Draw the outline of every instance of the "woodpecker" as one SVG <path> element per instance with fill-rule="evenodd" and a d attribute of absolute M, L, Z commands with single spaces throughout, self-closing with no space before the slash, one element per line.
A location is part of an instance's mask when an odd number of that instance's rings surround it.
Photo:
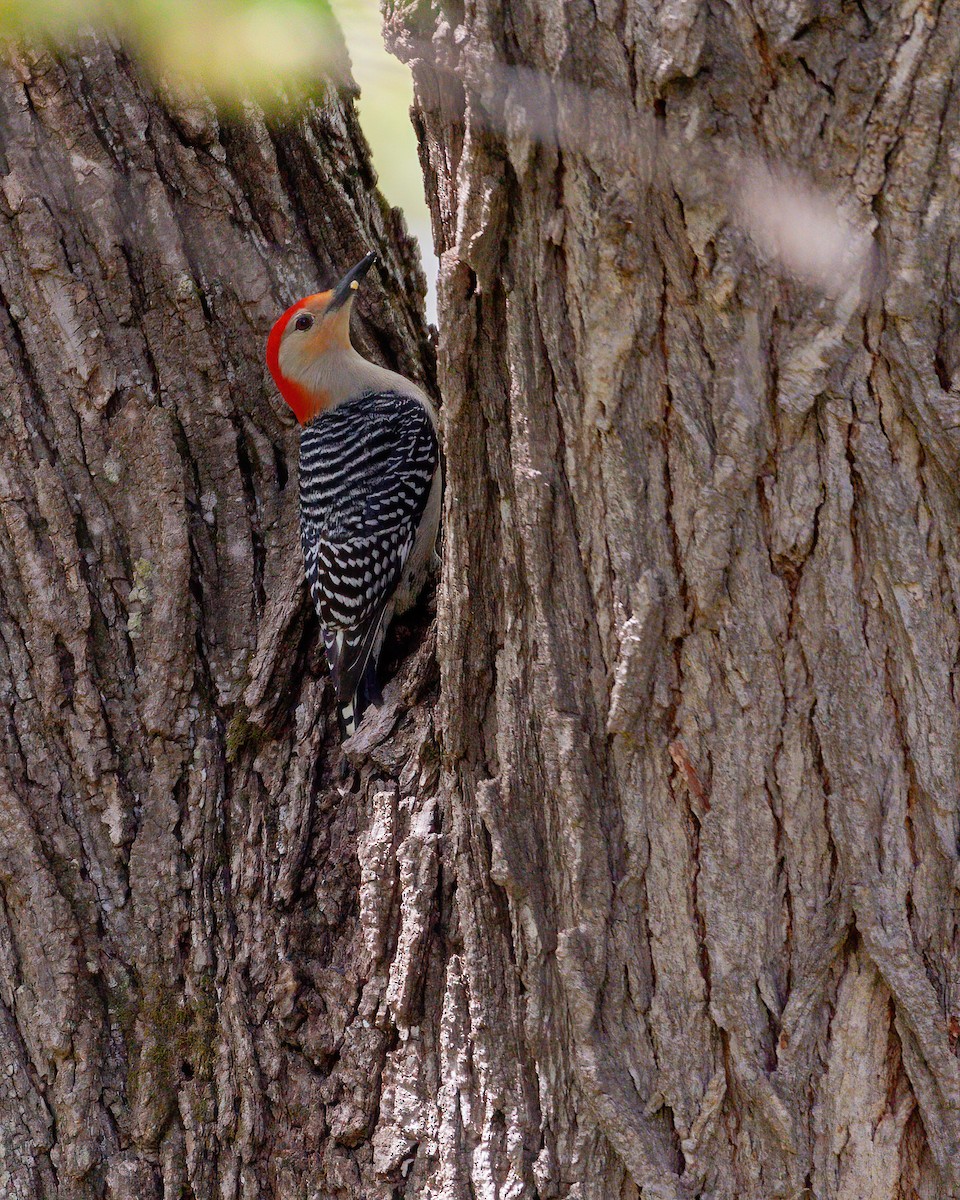
<path fill-rule="evenodd" d="M 435 409 L 421 389 L 403 376 L 365 360 L 352 346 L 349 327 L 353 300 L 361 281 L 377 259 L 371 251 L 345 275 L 332 290 L 305 297 L 288 309 L 274 324 L 267 340 L 266 361 L 276 386 L 300 423 L 299 490 L 301 539 L 307 582 L 320 620 L 342 737 L 354 733 L 368 704 L 382 701 L 377 678 L 377 665 L 384 634 L 393 616 L 407 610 L 417 598 L 434 554 L 440 514 L 441 475 Z"/>

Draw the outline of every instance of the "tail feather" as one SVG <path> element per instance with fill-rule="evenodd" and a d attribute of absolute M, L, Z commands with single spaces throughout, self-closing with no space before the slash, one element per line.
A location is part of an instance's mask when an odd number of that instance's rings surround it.
<path fill-rule="evenodd" d="M 378 678 L 377 663 L 378 655 L 372 655 L 369 660 L 357 694 L 363 694 L 365 701 L 364 707 L 371 705 L 379 707 L 383 704 L 383 697 Z"/>
<path fill-rule="evenodd" d="M 371 706 L 378 707 L 384 702 L 377 675 L 376 665 L 372 658 L 368 662 L 366 669 L 353 697 L 343 702 L 338 701 L 337 706 L 338 722 L 342 738 L 351 736 L 357 729 L 367 708 Z"/>
<path fill-rule="evenodd" d="M 367 707 L 382 704 L 382 696 L 377 678 L 376 669 L 382 637 L 384 610 L 382 605 L 373 619 L 360 628 L 344 630 L 322 630 L 327 657 L 335 690 L 338 721 L 342 737 L 349 737 L 355 732 Z"/>
<path fill-rule="evenodd" d="M 355 733 L 363 714 L 357 697 L 353 697 L 344 704 L 337 703 L 337 717 L 341 740 L 349 737 Z"/>

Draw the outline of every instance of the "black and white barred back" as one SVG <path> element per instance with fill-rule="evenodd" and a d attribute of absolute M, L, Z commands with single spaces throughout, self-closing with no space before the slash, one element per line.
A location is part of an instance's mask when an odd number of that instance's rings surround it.
<path fill-rule="evenodd" d="M 300 434 L 300 506 L 301 538 L 308 584 L 323 630 L 326 652 L 335 688 L 341 731 L 346 736 L 354 731 L 368 703 L 379 700 L 375 659 L 387 607 L 401 580 L 440 460 L 436 434 L 427 412 L 418 400 L 390 390 L 356 397 L 315 418 Z"/>

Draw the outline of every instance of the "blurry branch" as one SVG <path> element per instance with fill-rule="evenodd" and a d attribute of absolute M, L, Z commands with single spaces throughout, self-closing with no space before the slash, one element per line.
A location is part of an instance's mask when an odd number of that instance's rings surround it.
<path fill-rule="evenodd" d="M 728 186 L 742 226 L 761 252 L 778 263 L 787 273 L 838 300 L 868 291 L 877 264 L 868 215 L 859 217 L 799 173 L 769 166 L 762 162 L 741 157 L 732 163 L 740 169 L 735 175 L 728 166 Z"/>

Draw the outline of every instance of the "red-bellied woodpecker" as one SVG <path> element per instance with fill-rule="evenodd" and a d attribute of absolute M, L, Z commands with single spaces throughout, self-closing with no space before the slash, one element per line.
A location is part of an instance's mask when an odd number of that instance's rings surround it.
<path fill-rule="evenodd" d="M 300 422 L 300 525 L 306 575 L 320 622 L 334 686 L 341 733 L 353 734 L 367 705 L 381 701 L 376 669 L 384 633 L 392 617 L 410 607 L 417 597 L 435 549 L 440 511 L 441 475 L 434 408 L 419 387 L 398 374 L 367 361 L 352 346 L 349 334 L 353 296 L 377 256 L 370 252 L 332 290 L 306 297 L 290 307 L 273 326 L 267 342 L 266 361 L 277 387 Z"/>

